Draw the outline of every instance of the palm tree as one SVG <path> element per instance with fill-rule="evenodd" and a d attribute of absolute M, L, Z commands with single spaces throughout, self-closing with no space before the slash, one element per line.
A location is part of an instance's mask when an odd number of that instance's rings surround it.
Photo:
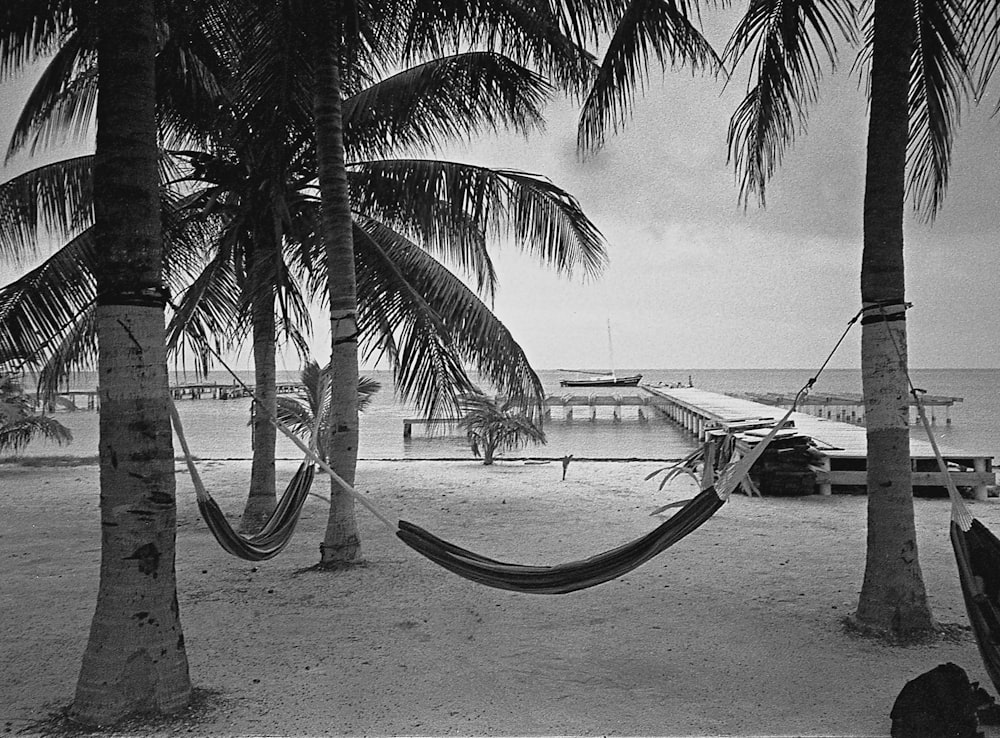
<path fill-rule="evenodd" d="M 861 361 L 868 438 L 868 537 L 865 575 L 855 620 L 867 628 L 901 637 L 926 632 L 934 627 L 920 568 L 915 534 L 908 426 L 909 387 L 905 311 L 903 216 L 908 191 L 916 209 L 931 219 L 942 202 L 947 183 L 951 146 L 969 74 L 965 8 L 960 2 L 900 3 L 874 0 L 871 17 L 865 21 L 866 39 L 862 60 L 870 56 L 869 117 L 865 186 L 861 294 L 863 308 Z M 731 41 L 730 52 L 737 59 L 751 42 L 762 39 L 767 50 L 756 57 L 758 83 L 730 125 L 730 147 L 744 152 L 736 158 L 746 192 L 763 196 L 765 183 L 782 149 L 794 137 L 807 105 L 817 93 L 819 74 L 808 33 L 819 39 L 832 62 L 836 58 L 833 37 L 819 10 L 824 11 L 844 38 L 853 39 L 853 8 L 847 3 L 828 3 L 816 7 L 809 3 L 794 4 L 784 12 L 796 21 L 765 28 L 748 14 Z"/>
<path fill-rule="evenodd" d="M 904 3 L 874 0 L 861 59 L 871 58 L 870 103 L 861 286 L 861 299 L 865 308 L 861 358 L 867 420 L 869 529 L 866 570 L 856 618 L 864 626 L 899 635 L 928 630 L 933 623 L 922 580 L 914 532 L 907 418 L 908 397 L 902 224 L 907 189 L 918 209 L 931 218 L 942 201 L 947 180 L 951 143 L 968 77 L 968 9 L 984 5 L 949 1 Z M 755 82 L 730 122 L 729 151 L 741 183 L 740 198 L 745 202 L 753 195 L 764 205 L 765 185 L 792 139 L 803 131 L 808 107 L 818 94 L 823 54 L 835 65 L 837 36 L 852 43 L 856 35 L 856 10 L 849 0 L 751 0 L 724 53 L 725 61 L 735 64 L 752 48 Z M 599 146 L 606 127 L 623 125 L 651 37 L 661 50 L 683 48 L 691 35 L 683 24 L 649 22 L 675 9 L 686 18 L 695 7 L 652 0 L 629 2 L 616 29 L 598 79 L 581 116 L 580 143 L 587 148 Z M 693 65 L 712 56 L 696 56 L 687 58 Z"/>
<path fill-rule="evenodd" d="M 6 372 L 0 365 L 0 452 L 11 451 L 18 453 L 38 437 L 54 441 L 61 445 L 72 441 L 72 432 L 53 418 L 34 411 L 34 403 L 26 396 L 20 383 L 13 372 Z"/>
<path fill-rule="evenodd" d="M 171 714 L 188 705 L 191 687 L 177 601 L 174 556 L 176 521 L 174 467 L 167 377 L 158 181 L 154 59 L 156 40 L 153 1 L 102 0 L 96 10 L 97 53 L 100 69 L 94 178 L 95 239 L 99 247 L 96 317 L 101 410 L 99 422 L 102 544 L 101 569 L 97 605 L 71 711 L 74 718 L 87 724 L 110 724 L 139 709 Z"/>
<path fill-rule="evenodd" d="M 492 465 L 497 454 L 518 448 L 528 442 L 544 444 L 546 441 L 545 432 L 508 400 L 501 404 L 481 393 L 474 393 L 463 398 L 462 405 L 463 414 L 458 426 L 465 428 L 473 455 L 477 458 L 483 457 L 483 465 Z"/>
<path fill-rule="evenodd" d="M 339 2 L 336 9 L 326 0 L 294 4 L 312 57 L 311 87 L 318 188 L 321 204 L 319 240 L 324 246 L 331 343 L 330 370 L 338 382 L 331 390 L 330 418 L 330 465 L 349 486 L 355 481 L 358 443 L 357 399 L 359 318 L 354 234 L 348 178 L 344 120 L 345 86 L 352 76 L 366 73 L 358 59 L 381 61 L 379 54 L 399 46 L 410 49 L 420 35 L 420 43 L 440 48 L 439 31 L 414 20 L 427 17 L 421 11 L 422 2 L 393 4 L 390 8 Z M 331 480 L 331 503 L 326 533 L 321 548 L 320 567 L 335 568 L 359 560 L 360 552 L 352 497 Z M 419 26 L 419 34 L 400 35 L 401 23 Z M 454 10 L 466 22 L 467 11 L 464 4 Z M 452 20 L 451 33 L 457 27 Z"/>
<path fill-rule="evenodd" d="M 366 286 L 361 318 L 365 335 L 378 335 L 367 350 L 390 356 L 404 397 L 416 396 L 428 413 L 455 403 L 454 397 L 471 386 L 461 364 L 469 358 L 505 394 L 531 397 L 537 406 L 542 389 L 519 348 L 479 300 L 433 260 L 422 256 L 412 238 L 447 255 L 453 252 L 490 295 L 494 286 L 492 268 L 483 248 L 487 231 L 500 233 L 504 219 L 512 224 L 511 235 L 568 274 L 577 262 L 595 272 L 604 260 L 599 237 L 573 200 L 544 180 L 530 175 L 417 160 L 368 160 L 352 165 L 352 188 L 359 217 L 354 222 L 364 252 L 355 259 Z M 347 98 L 348 131 L 359 150 L 375 153 L 429 137 L 442 139 L 472 131 L 481 121 L 494 127 L 508 121 L 522 127 L 540 119 L 535 109 L 542 97 L 539 78 L 523 74 L 495 54 L 479 53 L 441 59 L 392 76 Z M 221 203 L 220 191 L 232 187 L 232 170 L 245 171 L 245 165 L 216 156 L 197 160 L 196 166 L 214 177 L 202 194 L 187 199 L 188 204 Z M 212 281 L 199 278 L 180 303 L 182 319 L 173 326 L 185 325 Z M 213 307 L 198 314 L 197 334 L 204 335 L 220 325 L 224 299 L 215 293 Z M 246 170 L 244 191 L 278 192 L 283 185 L 267 175 L 255 183 Z M 296 68 L 296 64 L 267 64 L 272 54 L 247 54 L 257 70 Z M 242 208 L 246 222 L 270 211 L 266 202 Z M 273 223 L 296 218 L 286 196 L 281 216 L 270 216 Z M 231 280 L 234 272 L 212 259 L 212 274 Z M 256 100 L 266 100 L 259 92 L 267 87 L 252 80 L 245 83 Z M 285 40 L 264 50 L 285 53 L 296 45 Z M 29 329 L 33 321 L 25 318 L 21 338 L 41 333 Z M 84 344 L 66 335 L 67 350 Z M 298 171 L 291 178 L 301 183 L 310 177 Z M 239 136 L 227 133 L 230 150 Z M 272 20 L 256 27 L 277 28 Z M 44 121 L 44 116 L 26 115 L 29 120 Z M 262 108 L 273 110 L 275 106 L 263 101 Z M 253 127 L 264 131 L 268 120 Z M 236 105 L 244 114 L 251 107 Z M 325 274 L 316 285 L 325 287 Z M 281 266 L 278 275 L 291 271 Z"/>

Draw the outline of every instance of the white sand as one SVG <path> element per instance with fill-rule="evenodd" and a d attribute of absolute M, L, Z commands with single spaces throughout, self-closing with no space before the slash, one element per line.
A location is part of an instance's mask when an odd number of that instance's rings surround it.
<path fill-rule="evenodd" d="M 865 499 L 845 496 L 763 500 L 735 497 L 704 526 L 664 554 L 618 581 L 561 597 L 514 594 L 470 583 L 412 553 L 364 509 L 358 511 L 367 566 L 339 573 L 304 571 L 316 562 L 327 511 L 322 501 L 310 498 L 294 543 L 274 561 L 250 565 L 219 550 L 198 516 L 189 479 L 178 464 L 178 567 L 180 605 L 193 683 L 212 694 L 196 720 L 183 720 L 161 732 L 189 735 L 469 735 L 592 734 L 649 735 L 888 735 L 890 707 L 905 682 L 943 662 L 954 661 L 992 692 L 970 632 L 927 646 L 891 647 L 844 633 L 840 620 L 855 608 L 864 568 Z M 573 462 L 565 482 L 558 463 L 400 462 L 361 462 L 358 483 L 389 516 L 406 518 L 453 542 L 497 558 L 527 563 L 552 563 L 584 557 L 642 535 L 658 522 L 649 511 L 693 492 L 686 486 L 660 491 L 643 477 L 658 464 Z M 0 664 L 0 727 L 13 734 L 70 703 L 96 597 L 99 551 L 97 466 L 31 468 L 0 464 Z M 967 624 L 948 536 L 948 501 L 916 501 L 921 563 L 935 614 L 941 623 Z M 205 481 L 226 511 L 239 515 L 249 475 L 249 462 L 205 462 Z M 1000 531 L 1000 501 L 971 503 L 975 515 Z M 279 463 L 279 478 L 288 479 L 295 465 Z"/>

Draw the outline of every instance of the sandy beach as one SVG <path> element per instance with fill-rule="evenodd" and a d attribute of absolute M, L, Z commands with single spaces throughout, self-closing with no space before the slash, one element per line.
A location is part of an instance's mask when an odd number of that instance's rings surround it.
<path fill-rule="evenodd" d="M 197 708 L 155 728 L 161 735 L 888 735 L 892 704 L 905 682 L 943 662 L 955 662 L 992 692 L 967 623 L 947 531 L 949 507 L 947 500 L 916 500 L 920 558 L 935 616 L 953 635 L 929 645 L 893 647 L 845 632 L 841 620 L 856 606 L 864 562 L 865 498 L 852 496 L 752 499 L 734 496 L 707 524 L 655 560 L 615 582 L 561 597 L 516 594 L 476 585 L 445 571 L 405 547 L 375 517 L 358 508 L 366 565 L 336 574 L 312 571 L 326 519 L 325 503 L 311 497 L 292 545 L 275 560 L 251 565 L 220 550 L 199 517 L 189 477 L 178 463 L 178 590 L 192 680 L 199 692 Z M 526 563 L 553 563 L 584 557 L 630 540 L 655 526 L 652 509 L 693 492 L 683 482 L 662 490 L 643 478 L 659 464 L 574 461 L 564 482 L 559 463 L 502 462 L 489 468 L 473 462 L 367 461 L 359 466 L 358 484 L 385 513 L 417 523 L 446 539 L 491 557 Z M 0 590 L 4 595 L 0 614 L 0 724 L 8 735 L 27 732 L 71 701 L 96 597 L 99 555 L 97 466 L 35 466 L 0 464 Z M 249 475 L 249 462 L 202 462 L 205 481 L 226 512 L 239 516 Z M 970 503 L 975 516 L 1000 531 L 1000 500 Z M 278 462 L 282 484 L 294 470 L 294 463 Z"/>

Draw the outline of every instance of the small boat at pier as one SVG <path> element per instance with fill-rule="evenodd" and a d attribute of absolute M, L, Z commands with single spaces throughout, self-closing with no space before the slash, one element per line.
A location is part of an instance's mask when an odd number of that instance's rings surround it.
<path fill-rule="evenodd" d="M 637 386 L 642 379 L 642 375 L 617 376 L 613 374 L 576 379 L 565 379 L 560 381 L 560 386 L 569 387 L 630 387 Z"/>
<path fill-rule="evenodd" d="M 642 374 L 622 376 L 617 376 L 614 367 L 610 319 L 607 324 L 609 356 L 611 360 L 611 368 L 610 373 L 578 379 L 565 379 L 560 381 L 560 386 L 567 387 L 633 387 L 638 385 L 642 378 Z M 578 373 L 586 373 L 568 369 L 563 371 Z"/>

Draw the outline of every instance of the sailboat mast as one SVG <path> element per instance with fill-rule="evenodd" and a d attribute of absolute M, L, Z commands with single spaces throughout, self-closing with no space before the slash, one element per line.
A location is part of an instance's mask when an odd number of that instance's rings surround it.
<path fill-rule="evenodd" d="M 613 379 L 616 378 L 614 358 L 613 355 L 612 334 L 611 329 L 610 318 L 607 321 L 607 326 L 609 349 L 610 374 Z"/>

